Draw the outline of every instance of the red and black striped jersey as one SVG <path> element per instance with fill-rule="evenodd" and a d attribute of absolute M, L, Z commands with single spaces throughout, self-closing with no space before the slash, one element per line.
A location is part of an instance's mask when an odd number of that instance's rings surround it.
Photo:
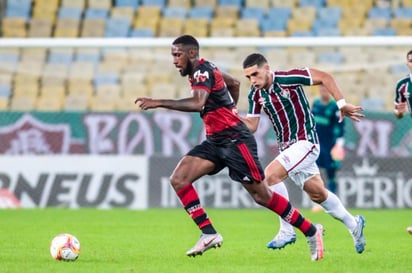
<path fill-rule="evenodd" d="M 312 85 L 313 81 L 308 68 L 294 69 L 287 71 L 272 71 L 273 82 L 269 90 L 261 89 L 257 89 L 252 86 L 248 95 L 249 105 L 248 116 L 260 116 L 261 109 L 267 114 L 273 125 L 276 134 L 280 149 L 282 150 L 286 148 L 291 144 L 299 140 L 307 140 L 318 144 L 318 139 L 315 128 L 315 121 L 307 98 L 304 92 L 303 85 Z"/>
<path fill-rule="evenodd" d="M 197 68 L 196 66 L 193 73 L 189 78 L 190 83 L 192 90 L 197 90 L 201 89 L 207 91 L 209 94 L 208 98 L 200 114 L 205 126 L 206 136 L 210 141 L 219 142 L 222 140 L 233 139 L 246 127 L 239 117 L 236 105 L 225 83 L 221 71 L 212 63 L 204 59 L 200 59 Z"/>

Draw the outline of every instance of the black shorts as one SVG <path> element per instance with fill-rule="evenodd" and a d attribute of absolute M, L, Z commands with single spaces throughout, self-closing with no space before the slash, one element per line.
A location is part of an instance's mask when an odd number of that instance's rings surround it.
<path fill-rule="evenodd" d="M 256 141 L 252 134 L 246 134 L 234 140 L 229 140 L 225 143 L 219 144 L 214 143 L 208 140 L 206 140 L 189 151 L 187 155 L 198 157 L 208 160 L 215 163 L 215 169 L 208 174 L 211 175 L 216 174 L 226 167 L 229 169 L 229 175 L 232 180 L 243 183 L 250 183 L 253 181 L 263 181 L 264 177 L 264 173 L 260 162 L 258 158 Z"/>

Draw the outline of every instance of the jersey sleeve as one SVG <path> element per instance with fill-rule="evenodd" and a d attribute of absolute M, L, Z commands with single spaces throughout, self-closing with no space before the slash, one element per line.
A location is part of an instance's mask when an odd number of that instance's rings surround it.
<path fill-rule="evenodd" d="M 259 98 L 258 94 L 254 88 L 252 86 L 251 88 L 248 97 L 248 111 L 247 116 L 252 116 L 250 117 L 256 116 L 260 116 L 260 115 L 262 108 L 261 104 L 259 102 Z"/>
<path fill-rule="evenodd" d="M 205 65 L 201 65 L 194 71 L 192 79 L 193 79 L 192 84 L 192 90 L 204 90 L 208 92 L 209 93 L 211 93 L 214 82 L 214 75 L 213 71 L 206 66 Z"/>

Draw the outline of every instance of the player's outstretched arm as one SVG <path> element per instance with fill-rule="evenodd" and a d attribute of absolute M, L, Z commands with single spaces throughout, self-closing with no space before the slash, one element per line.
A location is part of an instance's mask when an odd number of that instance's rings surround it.
<path fill-rule="evenodd" d="M 139 105 L 142 110 L 147 110 L 157 108 L 164 108 L 186 112 L 200 112 L 205 104 L 208 97 L 208 92 L 204 90 L 193 90 L 192 92 L 193 96 L 191 97 L 180 99 L 155 99 L 147 97 L 140 97 L 136 98 L 135 103 Z"/>

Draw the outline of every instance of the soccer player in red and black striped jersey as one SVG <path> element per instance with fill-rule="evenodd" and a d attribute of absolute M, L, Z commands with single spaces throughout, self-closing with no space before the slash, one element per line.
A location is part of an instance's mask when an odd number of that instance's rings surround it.
<path fill-rule="evenodd" d="M 404 113 L 409 111 L 412 118 L 412 96 L 410 95 L 412 92 L 412 50 L 409 50 L 406 56 L 407 63 L 406 63 L 410 73 L 404 77 L 399 80 L 396 85 L 395 99 L 394 104 L 394 113 L 397 118 L 400 119 L 404 116 Z"/>
<path fill-rule="evenodd" d="M 254 53 L 246 57 L 243 63 L 244 74 L 249 80 L 251 85 L 249 95 L 249 108 L 247 116 L 244 121 L 253 133 L 257 130 L 262 110 L 267 114 L 273 125 L 277 138 L 280 153 L 265 169 L 266 180 L 273 191 L 281 194 L 288 198 L 288 193 L 283 181 L 288 177 L 309 195 L 312 201 L 321 205 L 327 213 L 344 223 L 352 235 L 357 253 L 363 253 L 366 242 L 363 233 L 365 221 L 361 215 L 353 216 L 347 211 L 338 197 L 326 188 L 320 174 L 316 161 L 319 155 L 319 143 L 315 125 L 315 121 L 303 88 L 304 85 L 324 85 L 337 102 L 337 106 L 340 110 L 340 121 L 346 116 L 358 122 L 364 115 L 360 113 L 361 107 L 346 103 L 342 93 L 332 76 L 325 72 L 311 68 L 294 69 L 287 71 L 272 71 L 265 57 L 259 53 Z M 279 232 L 272 241 L 267 244 L 268 248 L 279 249 L 296 241 L 296 236 L 292 227 L 287 223 L 281 220 L 281 227 Z"/>
<path fill-rule="evenodd" d="M 264 181 L 264 173 L 257 154 L 257 145 L 254 137 L 240 118 L 237 112 L 236 104 L 239 94 L 239 81 L 221 71 L 212 63 L 204 59 L 199 58 L 199 45 L 196 39 L 189 35 L 184 35 L 175 39 L 171 48 L 173 63 L 183 77 L 188 76 L 192 92 L 190 97 L 179 99 L 156 99 L 144 97 L 137 98 L 135 102 L 144 110 L 161 107 L 174 110 L 190 112 L 199 112 L 206 130 L 206 140 L 196 146 L 181 159 L 170 177 L 171 184 L 185 209 L 201 231 L 200 239 L 186 254 L 190 256 L 200 255 L 206 250 L 220 246 L 223 242 L 223 237 L 215 229 L 205 210 L 201 204 L 197 193 L 192 184 L 202 176 L 215 174 L 227 167 L 232 180 L 240 182 L 257 203 L 280 215 L 286 221 L 301 230 L 307 238 L 310 248 L 312 260 L 320 260 L 323 256 L 323 226 L 313 224 L 300 213 L 296 208 L 292 207 L 288 200 L 280 195 L 272 192 Z"/>

